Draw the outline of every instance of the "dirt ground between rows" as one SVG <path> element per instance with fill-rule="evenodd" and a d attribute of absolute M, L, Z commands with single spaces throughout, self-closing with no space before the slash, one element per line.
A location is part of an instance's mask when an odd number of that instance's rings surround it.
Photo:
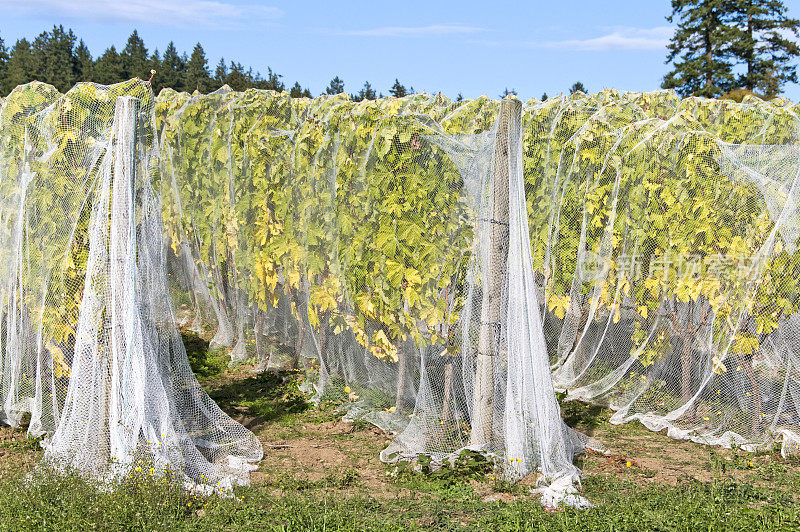
<path fill-rule="evenodd" d="M 379 454 L 396 436 L 369 425 L 355 425 L 343 421 L 333 413 L 334 419 L 320 422 L 299 420 L 292 424 L 270 422 L 260 423 L 245 415 L 233 416 L 252 430 L 264 444 L 264 457 L 252 479 L 253 483 L 271 483 L 279 491 L 282 481 L 320 483 L 327 479 L 342 478 L 352 471 L 357 473 L 360 481 L 352 487 L 338 488 L 339 492 L 359 493 L 378 498 L 386 498 L 407 495 L 407 490 L 401 489 L 387 475 L 388 467 L 379 460 Z M 605 447 L 605 453 L 590 451 L 576 459 L 585 476 L 621 477 L 640 486 L 657 485 L 673 486 L 694 480 L 708 483 L 722 470 L 730 478 L 761 484 L 768 482 L 752 474 L 755 468 L 773 463 L 786 473 L 800 471 L 800 464 L 795 460 L 786 461 L 775 453 L 754 454 L 669 438 L 665 433 L 652 432 L 637 422 L 624 425 L 613 425 L 607 422 L 612 412 L 598 407 L 584 406 L 591 413 L 592 423 L 588 428 L 578 424 L 576 428 L 590 435 Z M 488 500 L 512 500 L 515 496 L 494 491 L 491 484 L 471 481 L 476 490 Z M 536 478 L 528 477 L 521 484 L 533 485 Z M 227 373 L 223 378 L 242 378 L 234 373 Z"/>
<path fill-rule="evenodd" d="M 232 417 L 246 426 L 258 436 L 264 447 L 264 457 L 251 477 L 252 483 L 270 486 L 277 495 L 290 485 L 293 489 L 304 486 L 315 489 L 325 489 L 329 485 L 343 495 L 367 495 L 379 499 L 428 495 L 411 493 L 387 476 L 388 467 L 379 460 L 379 454 L 396 436 L 369 425 L 345 423 L 335 411 L 322 414 L 313 408 L 292 415 L 267 419 L 259 418 L 240 405 L 222 405 Z M 706 482 L 718 475 L 721 467 L 730 477 L 761 484 L 769 480 L 753 475 L 751 469 L 778 466 L 782 472 L 800 472 L 800 463 L 795 460 L 784 461 L 776 453 L 752 454 L 668 438 L 665 434 L 652 432 L 637 423 L 615 426 L 607 422 L 610 412 L 594 407 L 585 407 L 592 409 L 594 422 L 592 427 L 578 427 L 606 446 L 606 453 L 590 452 L 576 459 L 585 476 L 621 477 L 638 485 L 675 485 L 693 480 Z M 29 471 L 39 462 L 43 453 L 37 442 L 27 440 L 24 430 L 0 425 L 0 478 Z M 253 376 L 251 368 L 241 366 L 204 383 L 214 396 L 215 389 L 240 383 Z M 494 491 L 493 484 L 469 481 L 485 500 L 513 500 L 515 495 Z M 527 478 L 522 485 L 532 485 L 535 479 Z"/>

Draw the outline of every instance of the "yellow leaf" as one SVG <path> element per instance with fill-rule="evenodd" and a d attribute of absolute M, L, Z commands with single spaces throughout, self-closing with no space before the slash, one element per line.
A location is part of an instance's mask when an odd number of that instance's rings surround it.
<path fill-rule="evenodd" d="M 732 348 L 734 352 L 746 355 L 749 355 L 755 352 L 759 346 L 759 341 L 751 335 L 747 333 L 737 333 L 734 337 Z"/>
<path fill-rule="evenodd" d="M 337 299 L 326 290 L 322 289 L 317 289 L 312 292 L 310 299 L 311 304 L 316 306 L 323 312 L 336 309 L 338 305 Z"/>
<path fill-rule="evenodd" d="M 391 343 L 386 335 L 382 329 L 376 332 L 373 336 L 373 341 L 381 347 L 385 347 Z"/>
<path fill-rule="evenodd" d="M 377 358 L 391 362 L 397 362 L 398 360 L 397 348 L 390 340 L 383 330 L 379 330 L 374 333 L 372 339 L 373 345 L 370 345 L 369 349 L 372 354 Z"/>
<path fill-rule="evenodd" d="M 620 287 L 622 292 L 626 295 L 630 295 L 630 285 L 629 281 L 625 278 L 623 278 L 621 282 L 621 286 Z"/>
<path fill-rule="evenodd" d="M 370 298 L 369 294 L 360 294 L 356 297 L 359 307 L 366 316 L 371 318 L 375 318 L 375 306 Z"/>
<path fill-rule="evenodd" d="M 313 306 L 309 306 L 308 309 L 308 317 L 310 325 L 315 328 L 319 326 L 319 318 L 315 309 Z"/>
<path fill-rule="evenodd" d="M 48 340 L 45 347 L 51 354 L 53 361 L 53 372 L 57 378 L 68 377 L 70 376 L 71 370 L 61 349 Z"/>
<path fill-rule="evenodd" d="M 647 289 L 653 297 L 657 297 L 660 293 L 660 283 L 658 279 L 653 277 L 649 277 L 651 278 L 646 279 L 644 284 L 646 289 Z"/>
<path fill-rule="evenodd" d="M 550 311 L 554 312 L 554 313 L 558 319 L 563 319 L 569 306 L 570 301 L 570 297 L 567 295 L 560 297 L 554 294 L 549 297 L 548 303 L 548 307 Z"/>

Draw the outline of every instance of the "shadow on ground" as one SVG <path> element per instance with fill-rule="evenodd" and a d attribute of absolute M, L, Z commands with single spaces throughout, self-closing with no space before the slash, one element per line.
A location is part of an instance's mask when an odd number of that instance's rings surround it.
<path fill-rule="evenodd" d="M 564 401 L 559 396 L 559 401 L 561 404 L 561 411 L 564 422 L 570 427 L 580 431 L 590 436 L 594 435 L 597 429 L 606 423 L 608 419 L 608 411 L 601 406 L 584 403 L 580 401 Z"/>
<path fill-rule="evenodd" d="M 279 422 L 288 417 L 304 412 L 310 408 L 306 396 L 299 391 L 298 384 L 301 376 L 298 370 L 276 372 L 266 371 L 241 379 L 218 381 L 205 385 L 209 395 L 222 409 L 231 414 L 239 414 L 245 418 L 241 421 L 249 430 L 254 430 L 267 423 Z"/>

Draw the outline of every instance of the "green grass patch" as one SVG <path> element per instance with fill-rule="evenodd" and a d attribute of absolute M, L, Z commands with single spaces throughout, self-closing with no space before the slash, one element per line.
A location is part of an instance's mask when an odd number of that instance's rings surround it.
<path fill-rule="evenodd" d="M 228 354 L 222 349 L 210 349 L 209 343 L 193 332 L 181 331 L 182 338 L 190 365 L 195 374 L 201 382 L 220 375 L 227 369 L 230 358 Z"/>
<path fill-rule="evenodd" d="M 588 495 L 598 507 L 582 511 L 567 509 L 548 513 L 533 497 L 521 495 L 512 502 L 483 502 L 469 483 L 445 483 L 440 479 L 419 477 L 417 484 L 404 483 L 406 490 L 413 487 L 420 491 L 383 499 L 356 494 L 344 497 L 340 491 L 359 483 L 359 474 L 355 472 L 314 482 L 280 479 L 280 494 L 275 494 L 273 485 L 238 489 L 235 498 L 199 498 L 188 494 L 175 484 L 143 479 L 120 483 L 112 493 L 76 476 L 63 477 L 40 472 L 27 480 L 0 481 L 0 530 L 412 530 L 489 530 L 503 531 L 648 530 L 765 530 L 800 527 L 800 512 L 792 495 L 724 479 L 706 483 L 690 481 L 676 487 L 653 486 L 645 489 L 625 481 L 589 476 L 583 482 Z"/>
<path fill-rule="evenodd" d="M 41 446 L 42 438 L 26 437 L 27 438 L 0 442 L 0 448 L 11 450 L 17 452 L 37 452 L 42 450 Z"/>
<path fill-rule="evenodd" d="M 224 409 L 228 411 L 244 408 L 252 416 L 256 418 L 256 423 L 276 422 L 281 423 L 290 423 L 296 419 L 297 415 L 307 411 L 310 407 L 306 395 L 299 390 L 299 383 L 302 377 L 298 370 L 276 372 L 265 371 L 243 379 L 230 380 L 209 387 L 208 391 L 210 396 Z"/>
<path fill-rule="evenodd" d="M 341 446 L 352 465 L 345 462 L 335 466 L 296 464 L 288 451 L 274 448 L 272 459 L 262 462 L 262 481 L 256 485 L 235 490 L 235 497 L 198 497 L 184 491 L 178 482 L 163 482 L 145 471 L 113 486 L 100 485 L 73 475 L 60 476 L 41 468 L 29 477 L 19 458 L 40 454 L 39 440 L 14 437 L 0 444 L 0 464 L 4 472 L 0 479 L 0 530 L 88 531 L 125 530 L 213 531 L 220 530 L 311 531 L 405 530 L 580 531 L 766 530 L 800 528 L 800 473 L 797 459 L 783 459 L 776 451 L 753 453 L 698 447 L 693 460 L 669 461 L 670 466 L 686 469 L 675 485 L 657 483 L 657 472 L 636 463 L 626 467 L 624 453 L 653 444 L 651 455 L 668 454 L 672 446 L 688 445 L 645 430 L 638 422 L 616 427 L 609 424 L 610 410 L 573 401 L 561 404 L 566 421 L 580 430 L 601 432 L 604 439 L 622 447 L 618 456 L 586 455 L 578 460 L 587 474 L 583 480 L 584 495 L 596 505 L 594 509 L 546 511 L 528 491 L 531 486 L 503 483 L 492 463 L 479 453 L 465 452 L 441 468 L 425 458 L 365 471 L 356 465 L 368 453 L 376 453 L 386 443 L 362 421 L 330 431 L 330 427 L 310 424 L 337 419 L 349 398 L 332 396 L 318 408 L 313 408 L 298 387 L 304 376 L 296 371 L 247 374 L 240 368 L 230 372 L 224 352 L 210 351 L 201 338 L 184 335 L 192 363 L 211 395 L 227 412 L 250 415 L 274 436 L 283 435 L 290 446 L 294 437 L 315 438 L 322 444 Z"/>

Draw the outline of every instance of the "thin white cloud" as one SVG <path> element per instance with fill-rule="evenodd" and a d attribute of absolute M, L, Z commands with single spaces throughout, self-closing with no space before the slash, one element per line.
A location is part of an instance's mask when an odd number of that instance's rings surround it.
<path fill-rule="evenodd" d="M 607 34 L 598 37 L 585 39 L 575 39 L 556 41 L 550 41 L 543 43 L 543 47 L 565 49 L 581 51 L 593 51 L 626 50 L 632 51 L 661 50 L 665 49 L 673 33 L 674 29 L 668 26 L 660 26 L 646 29 L 625 27 L 617 29 Z"/>
<path fill-rule="evenodd" d="M 546 48 L 576 51 L 659 51 L 665 49 L 675 29 L 667 25 L 651 28 L 641 28 L 623 27 L 611 28 L 607 34 L 591 38 L 542 41 L 474 41 L 477 43 L 492 46 L 523 47 L 528 48 Z"/>
<path fill-rule="evenodd" d="M 0 7 L 33 14 L 55 14 L 66 18 L 107 22 L 123 22 L 146 23 L 168 26 L 230 28 L 239 26 L 245 23 L 268 22 L 281 16 L 283 12 L 279 8 L 256 5 L 237 5 L 223 1 L 209 0 L 0 0 Z"/>
<path fill-rule="evenodd" d="M 381 27 L 361 30 L 352 30 L 335 32 L 341 35 L 356 36 L 379 37 L 413 37 L 432 36 L 455 35 L 473 34 L 485 31 L 483 28 L 458 24 L 433 24 L 435 25 L 403 27 L 401 26 Z"/>

